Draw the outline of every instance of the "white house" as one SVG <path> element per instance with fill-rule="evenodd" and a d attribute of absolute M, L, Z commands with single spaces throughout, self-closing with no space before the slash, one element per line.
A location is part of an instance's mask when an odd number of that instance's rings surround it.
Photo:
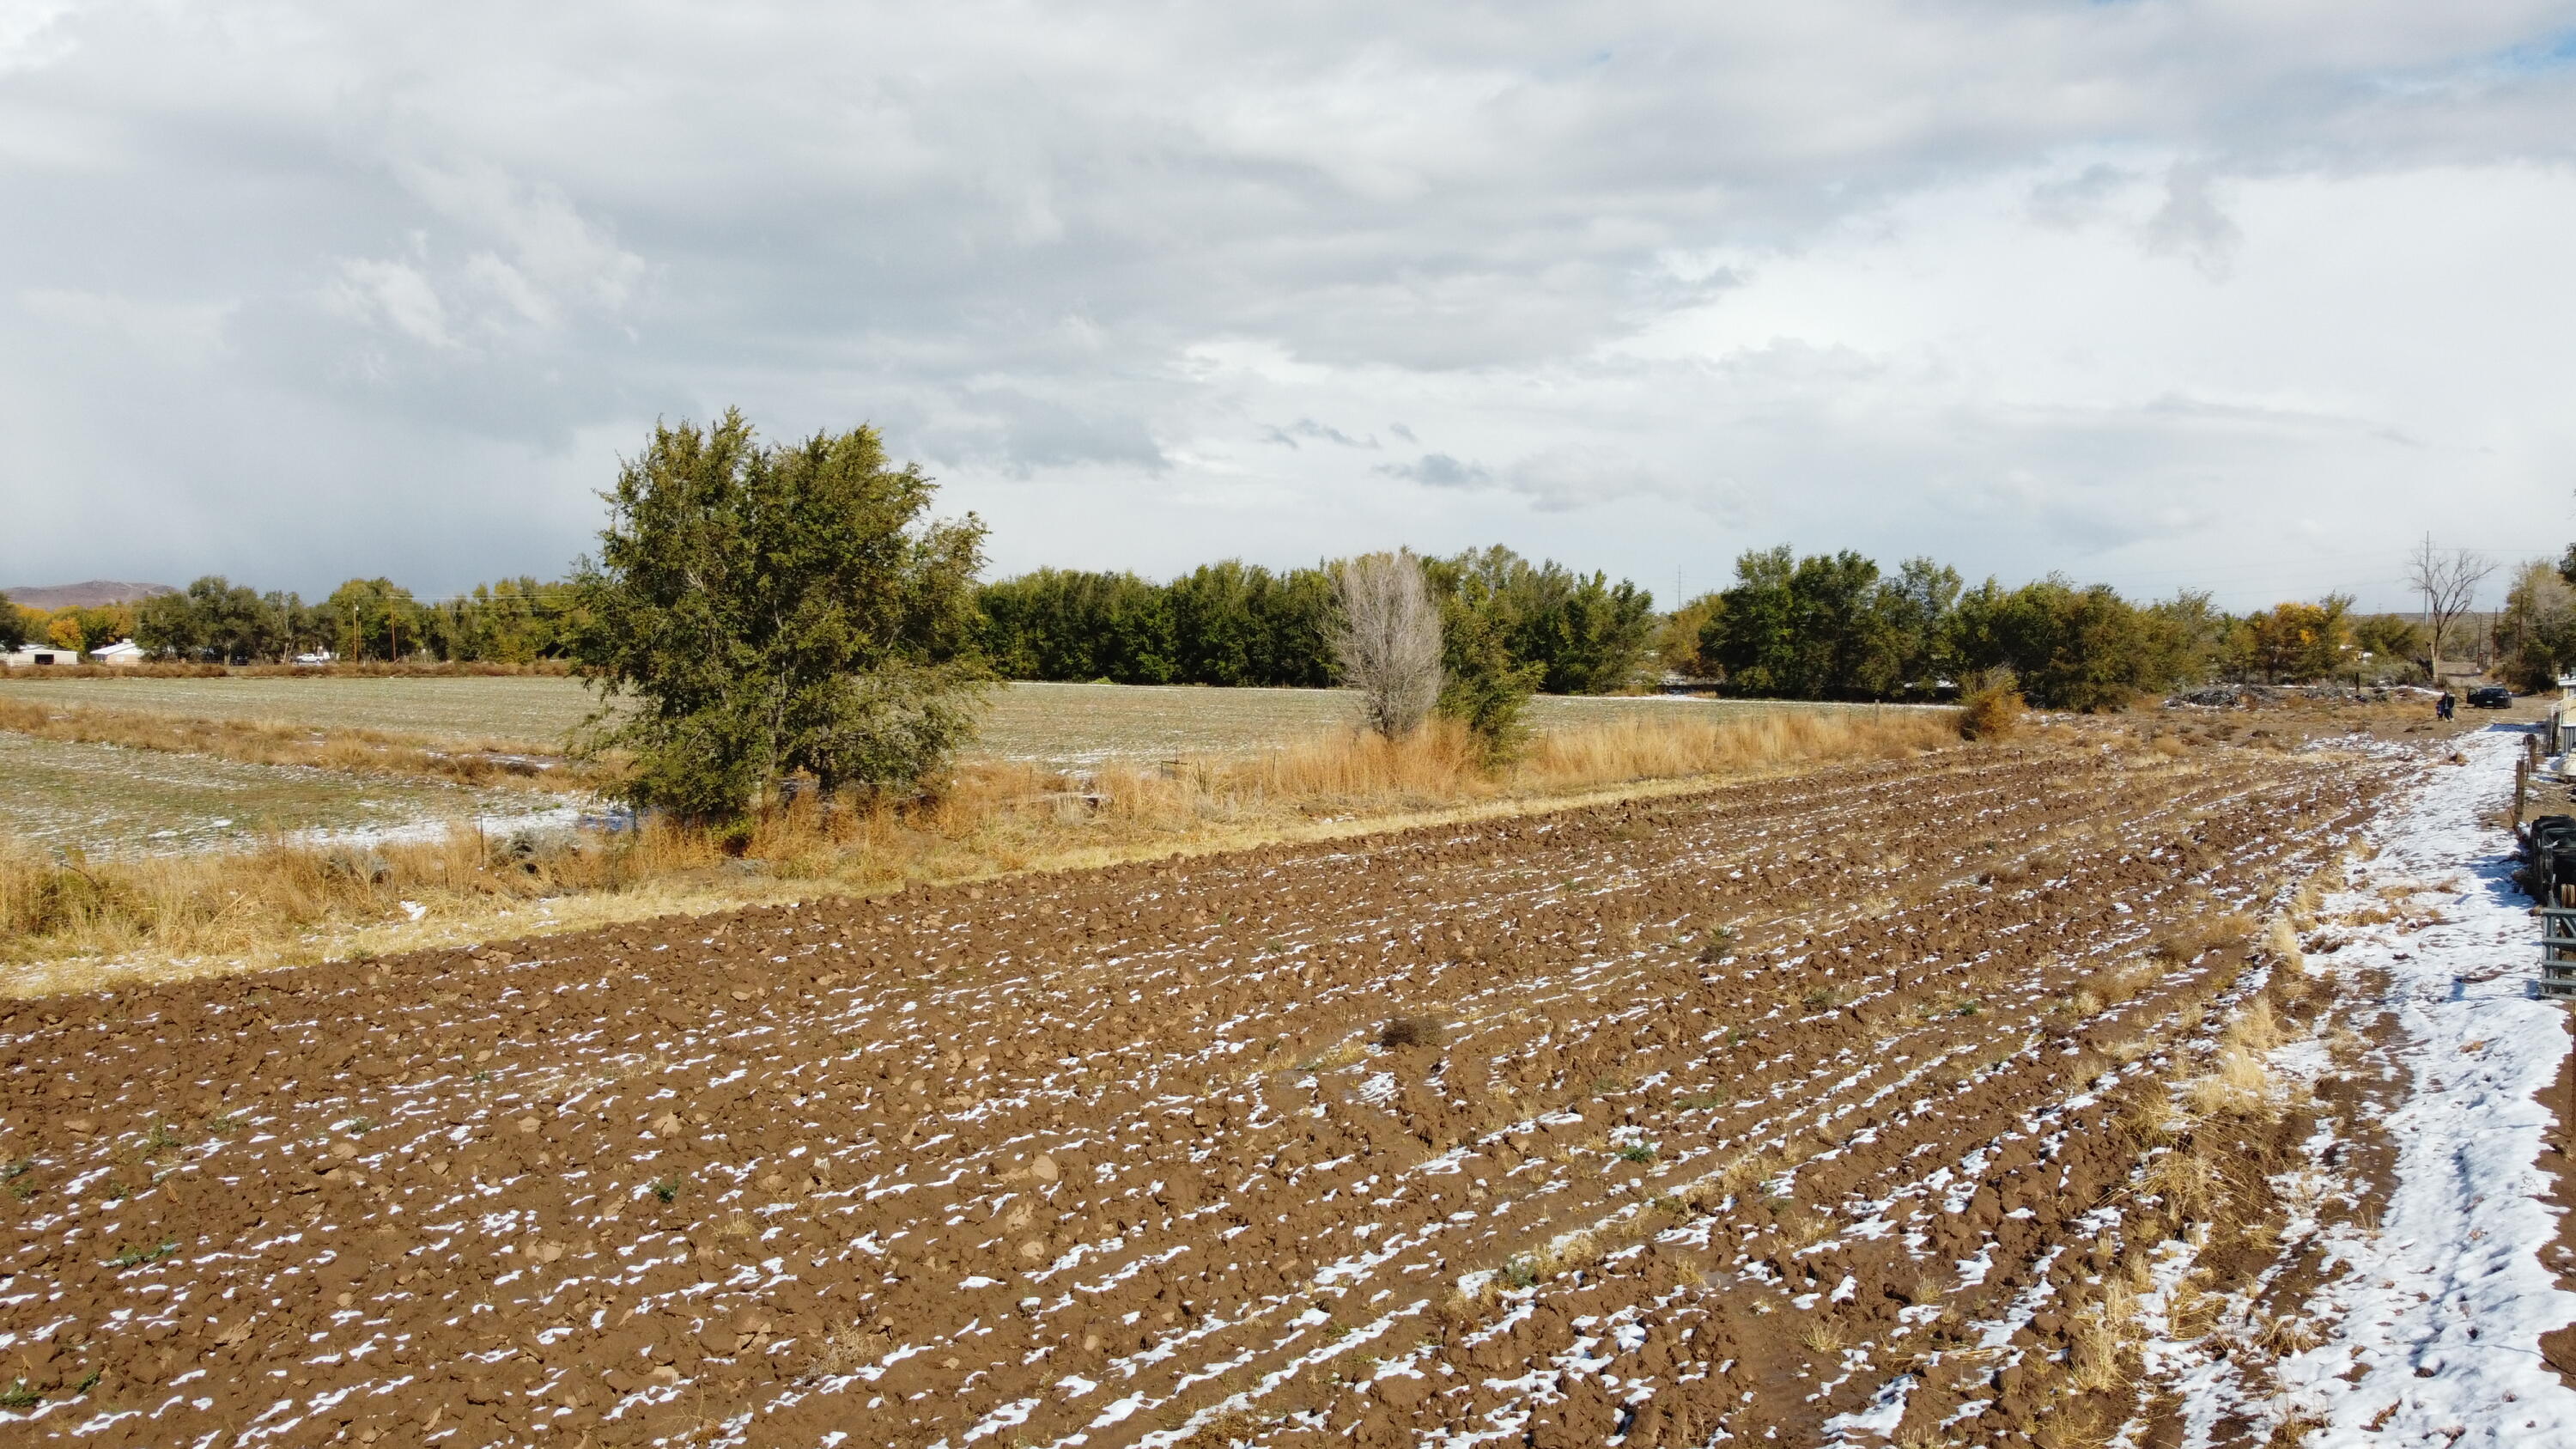
<path fill-rule="evenodd" d="M 0 655 L 0 663 L 12 669 L 77 664 L 79 660 L 78 651 L 31 643 Z"/>
<path fill-rule="evenodd" d="M 120 640 L 91 652 L 90 658 L 93 663 L 112 666 L 130 666 L 142 663 L 147 654 L 131 640 Z"/>

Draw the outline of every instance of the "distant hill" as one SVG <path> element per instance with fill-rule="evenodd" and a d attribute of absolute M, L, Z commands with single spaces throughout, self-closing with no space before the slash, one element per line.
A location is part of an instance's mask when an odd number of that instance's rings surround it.
<path fill-rule="evenodd" d="M 126 601 L 136 601 L 178 592 L 175 588 L 164 584 L 94 580 L 80 583 L 54 586 L 11 586 L 2 591 L 13 604 L 50 610 L 63 608 L 88 607 Z"/>

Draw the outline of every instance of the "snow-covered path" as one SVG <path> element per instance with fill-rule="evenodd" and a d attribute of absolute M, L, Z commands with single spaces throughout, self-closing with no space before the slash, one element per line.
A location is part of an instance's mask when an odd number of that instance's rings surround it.
<path fill-rule="evenodd" d="M 2522 732 L 2501 727 L 2462 738 L 2467 765 L 2443 765 L 2390 812 L 2378 834 L 2380 854 L 2353 867 L 2345 891 L 2324 904 L 2329 923 L 2409 908 L 2410 920 L 2336 925 L 2351 943 L 2317 964 L 2337 974 L 2384 970 L 2399 1039 L 2390 1049 L 2411 1090 L 2384 1124 L 2399 1157 L 2378 1232 L 2335 1229 L 2332 1255 L 2347 1267 L 2317 1295 L 2318 1318 L 2337 1325 L 2329 1342 L 2282 1362 L 2279 1381 L 2324 1427 L 2308 1445 L 2576 1445 L 2576 1396 L 2541 1359 L 2539 1336 L 2576 1320 L 2576 1294 L 2560 1290 L 2539 1256 L 2557 1227 L 2537 1158 L 2550 1117 L 2533 1096 L 2551 1083 L 2568 1048 L 2563 1007 L 2531 996 L 2538 931 L 2527 900 L 2509 879 L 2511 838 L 2487 820 L 2503 808 Z"/>

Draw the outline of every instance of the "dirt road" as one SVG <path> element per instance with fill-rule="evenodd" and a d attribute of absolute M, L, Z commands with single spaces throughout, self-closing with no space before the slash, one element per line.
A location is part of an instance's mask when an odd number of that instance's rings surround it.
<path fill-rule="evenodd" d="M 2113 1425 L 2154 1411 L 2094 1360 L 2103 1284 L 2176 1210 L 2133 1176 L 2156 1149 L 2122 1123 L 2265 979 L 2254 922 L 2338 847 L 2393 767 L 2318 755 L 2046 745 L 1871 765 L 1619 808 L 534 941 L 479 959 L 456 953 L 0 1007 L 0 1156 L 8 1159 L 0 1347 L 15 1443 L 1005 1444 L 1531 1442 L 1873 1442 L 1967 1424 L 1979 1443 L 2028 1443 L 2053 1413 Z"/>

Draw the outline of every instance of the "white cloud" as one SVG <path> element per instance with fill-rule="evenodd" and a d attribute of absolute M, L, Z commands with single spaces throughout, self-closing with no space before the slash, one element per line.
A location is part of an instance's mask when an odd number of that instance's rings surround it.
<path fill-rule="evenodd" d="M 323 298 L 332 311 L 354 321 L 382 326 L 429 347 L 445 349 L 458 345 L 449 330 L 445 307 L 430 279 L 420 268 L 400 260 L 343 258 L 338 263 L 336 276 L 324 287 Z"/>
<path fill-rule="evenodd" d="M 15 71 L 32 70 L 61 61 L 72 53 L 76 44 L 61 21 L 76 9 L 70 0 L 14 0 L 10 6 L 0 9 L 0 76 Z"/>
<path fill-rule="evenodd" d="M 479 251 L 469 263 L 475 275 L 493 285 L 527 321 L 554 326 L 565 302 L 611 311 L 628 302 L 647 271 L 643 258 L 615 244 L 607 230 L 581 215 L 559 186 L 516 181 L 495 164 L 475 163 L 449 169 L 415 164 L 399 168 L 405 186 L 442 216 L 473 233 L 498 239 L 511 254 L 506 261 L 492 251 Z"/>

